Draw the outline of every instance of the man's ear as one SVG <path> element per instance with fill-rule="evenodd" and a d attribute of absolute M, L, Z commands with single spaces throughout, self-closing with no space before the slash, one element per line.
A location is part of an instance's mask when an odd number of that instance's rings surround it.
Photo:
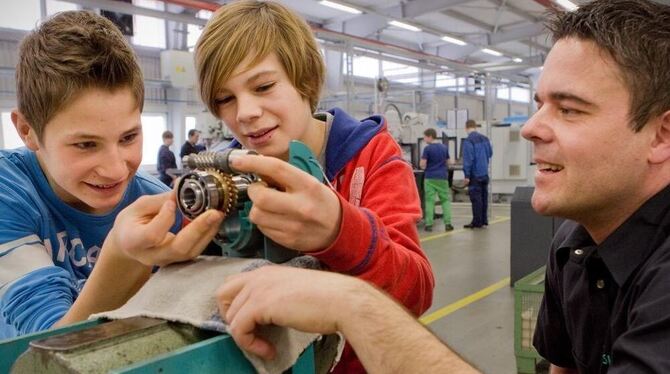
<path fill-rule="evenodd" d="M 37 135 L 31 126 L 23 115 L 16 109 L 11 112 L 11 118 L 17 132 L 26 146 L 28 148 L 33 151 L 37 151 L 39 148 L 39 143 Z"/>

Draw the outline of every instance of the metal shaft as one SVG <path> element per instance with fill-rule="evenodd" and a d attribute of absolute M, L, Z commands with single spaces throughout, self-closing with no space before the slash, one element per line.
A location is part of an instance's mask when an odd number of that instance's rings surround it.
<path fill-rule="evenodd" d="M 187 155 L 183 157 L 182 164 L 190 169 L 208 169 L 213 168 L 225 173 L 231 174 L 240 173 L 231 167 L 230 161 L 235 158 L 243 155 L 254 154 L 258 154 L 254 151 L 237 149 L 227 149 L 220 152 L 204 152 L 196 154 Z"/>

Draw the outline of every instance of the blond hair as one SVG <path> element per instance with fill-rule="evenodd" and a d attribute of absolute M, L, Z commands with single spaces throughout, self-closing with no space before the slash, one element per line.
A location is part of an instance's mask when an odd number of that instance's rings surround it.
<path fill-rule="evenodd" d="M 217 10 L 204 29 L 195 47 L 195 63 L 199 81 L 201 97 L 211 112 L 218 117 L 216 101 L 216 95 L 221 91 L 222 85 L 229 80 L 233 71 L 249 56 L 250 60 L 249 67 L 253 67 L 271 53 L 276 54 L 291 82 L 301 96 L 309 101 L 312 112 L 316 110 L 325 74 L 325 66 L 311 29 L 302 18 L 278 3 L 255 1 L 239 1 L 222 6 Z"/>
<path fill-rule="evenodd" d="M 112 91 L 123 88 L 130 88 L 138 106 L 142 110 L 144 98 L 144 88 L 142 74 L 132 49 L 118 28 L 107 19 L 88 11 L 70 11 L 60 13 L 42 23 L 24 38 L 20 46 L 16 74 L 17 95 L 18 109 L 26 119 L 41 142 L 46 124 L 61 110 L 78 97 L 81 92 L 90 88 L 101 88 Z"/>

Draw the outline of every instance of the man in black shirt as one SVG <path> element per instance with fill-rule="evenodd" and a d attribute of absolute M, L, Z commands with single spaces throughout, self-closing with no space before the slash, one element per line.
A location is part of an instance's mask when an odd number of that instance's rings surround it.
<path fill-rule="evenodd" d="M 182 160 L 185 155 L 189 155 L 194 153 L 198 153 L 199 151 L 196 145 L 198 141 L 200 133 L 197 129 L 191 129 L 188 133 L 188 138 L 186 142 L 182 145 L 180 153 L 180 157 Z"/>
<path fill-rule="evenodd" d="M 545 62 L 535 97 L 539 109 L 522 128 L 522 135 L 534 143 L 534 160 L 537 166 L 532 207 L 541 214 L 564 217 L 573 221 L 563 225 L 554 240 L 548 262 L 544 298 L 538 317 L 534 344 L 540 354 L 552 363 L 551 373 L 670 373 L 670 194 L 670 7 L 646 0 L 597 0 L 574 11 L 557 14 L 549 24 L 555 43 Z"/>

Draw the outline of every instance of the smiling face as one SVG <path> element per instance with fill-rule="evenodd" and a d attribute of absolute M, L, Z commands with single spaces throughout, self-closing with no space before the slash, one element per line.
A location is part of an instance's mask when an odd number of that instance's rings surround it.
<path fill-rule="evenodd" d="M 27 143 L 35 152 L 49 183 L 59 198 L 68 204 L 89 213 L 102 214 L 109 212 L 120 202 L 129 182 L 134 175 L 142 159 L 142 133 L 139 107 L 130 89 L 119 89 L 112 92 L 99 89 L 88 89 L 55 116 L 47 123 L 41 143 L 36 141 L 34 133 L 29 135 L 34 140 Z"/>
<path fill-rule="evenodd" d="M 535 176 L 535 191 L 532 198 L 532 205 L 540 214 L 561 216 L 573 219 L 587 226 L 595 226 L 606 221 L 616 221 L 622 214 L 624 219 L 637 208 L 645 198 L 646 189 L 642 186 L 648 179 L 650 167 L 648 160 L 656 126 L 649 124 L 638 133 L 633 132 L 630 126 L 630 98 L 628 89 L 624 85 L 618 68 L 610 57 L 591 42 L 572 38 L 558 40 L 548 56 L 537 89 L 536 98 L 538 110 L 522 128 L 522 135 L 534 143 L 534 158 L 538 170 Z"/>
<path fill-rule="evenodd" d="M 290 81 L 282 65 L 274 53 L 270 54 L 255 65 L 250 67 L 248 59 L 242 62 L 216 96 L 216 106 L 218 115 L 232 131 L 238 141 L 248 149 L 254 150 L 263 155 L 276 157 L 286 160 L 288 156 L 289 140 L 299 140 L 306 144 L 315 154 L 319 154 L 323 141 L 322 126 L 318 126 L 319 121 L 312 117 L 309 101 L 300 95 Z"/>

